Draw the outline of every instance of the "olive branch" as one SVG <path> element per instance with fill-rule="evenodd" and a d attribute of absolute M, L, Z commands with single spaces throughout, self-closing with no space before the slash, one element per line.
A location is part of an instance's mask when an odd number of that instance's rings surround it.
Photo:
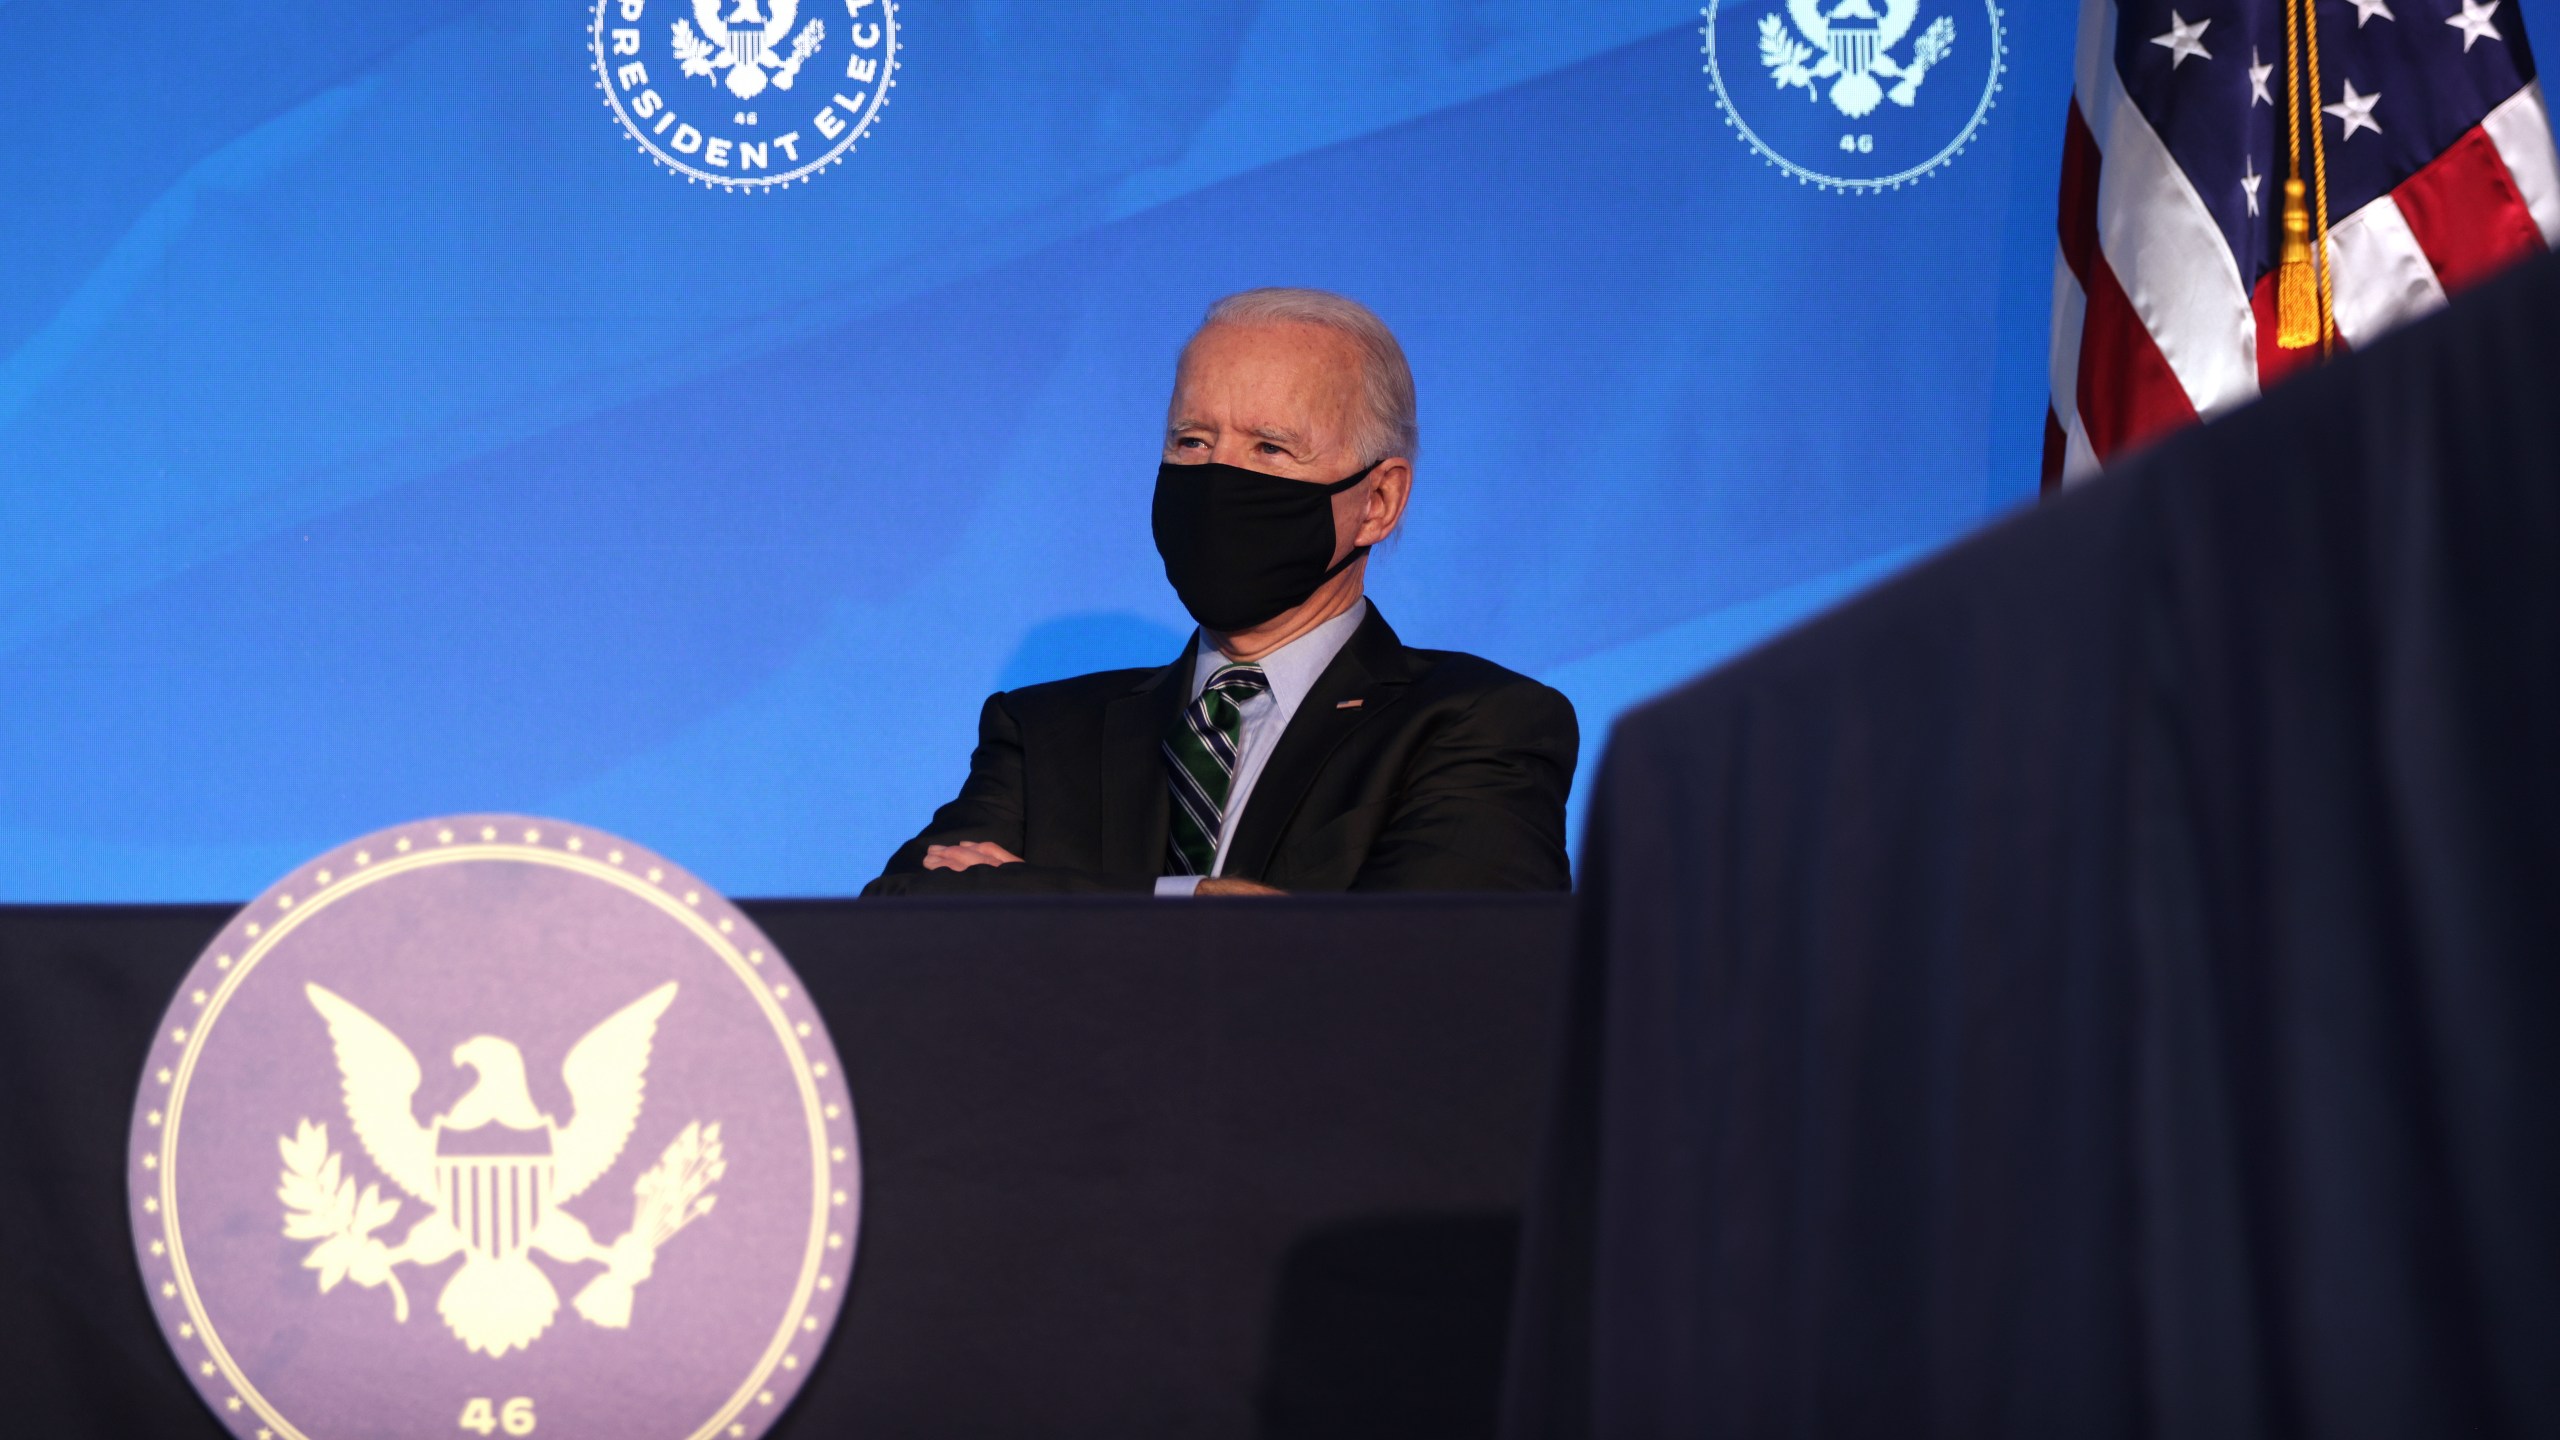
<path fill-rule="evenodd" d="M 283 1234 L 290 1240 L 318 1242 L 303 1260 L 303 1267 L 319 1271 L 318 1288 L 325 1294 L 347 1277 L 368 1288 L 388 1283 L 394 1295 L 396 1320 L 405 1323 L 409 1309 L 405 1291 L 391 1269 L 390 1252 L 372 1233 L 395 1219 L 402 1202 L 381 1197 L 378 1185 L 368 1184 L 360 1192 L 353 1180 L 344 1176 L 340 1157 L 329 1148 L 325 1126 L 302 1119 L 293 1137 L 279 1137 L 279 1150 L 285 1165 L 277 1197 L 287 1206 Z"/>
<path fill-rule="evenodd" d="M 713 77 L 715 70 L 714 55 L 717 47 L 695 33 L 688 21 L 680 18 L 673 23 L 673 47 L 684 75 L 692 77 Z"/>
<path fill-rule="evenodd" d="M 1806 63 L 1814 54 L 1811 47 L 1793 38 L 1778 15 L 1773 13 L 1763 17 L 1760 24 L 1760 58 L 1765 67 L 1769 69 L 1774 83 L 1781 88 L 1801 86 L 1807 90 L 1809 100 L 1815 98 L 1812 72 Z"/>

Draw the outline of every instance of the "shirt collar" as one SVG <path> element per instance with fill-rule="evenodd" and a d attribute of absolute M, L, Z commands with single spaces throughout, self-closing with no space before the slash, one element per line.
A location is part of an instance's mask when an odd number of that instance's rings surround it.
<path fill-rule="evenodd" d="M 1341 615 L 1333 618 L 1253 662 L 1263 670 L 1279 713 L 1290 716 L 1336 657 L 1369 612 L 1365 596 Z M 1196 700 L 1216 672 L 1232 662 L 1201 634 L 1195 633 L 1193 670 L 1188 694 Z"/>

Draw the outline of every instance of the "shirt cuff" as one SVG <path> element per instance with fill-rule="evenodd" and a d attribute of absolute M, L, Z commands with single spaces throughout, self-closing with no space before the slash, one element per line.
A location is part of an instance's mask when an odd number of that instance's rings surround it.
<path fill-rule="evenodd" d="M 1203 877 L 1196 875 L 1179 876 L 1164 876 L 1156 878 L 1154 894 L 1159 897 L 1192 897 Z"/>

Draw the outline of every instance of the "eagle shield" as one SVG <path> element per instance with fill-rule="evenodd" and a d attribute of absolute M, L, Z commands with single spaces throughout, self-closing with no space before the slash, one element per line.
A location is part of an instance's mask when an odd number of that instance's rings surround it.
<path fill-rule="evenodd" d="M 610 1245 L 599 1244 L 576 1216 L 561 1208 L 613 1168 L 637 1124 L 655 1029 L 678 991 L 669 980 L 590 1029 L 569 1051 L 561 1072 L 575 1107 L 566 1125 L 536 1108 L 518 1046 L 494 1035 L 476 1035 L 453 1049 L 452 1064 L 475 1071 L 477 1081 L 450 1110 L 421 1126 L 412 1108 L 424 1072 L 407 1046 L 387 1027 L 350 1001 L 315 983 L 303 989 L 327 1025 L 342 1082 L 346 1115 L 366 1155 L 387 1179 L 429 1210 L 395 1247 L 370 1238 L 369 1230 L 392 1219 L 399 1206 L 372 1202 L 352 1207 L 368 1234 L 338 1233 L 296 1184 L 296 1157 L 325 1154 L 325 1130 L 306 1121 L 298 1137 L 285 1141 L 288 1237 L 322 1241 L 309 1262 L 329 1289 L 340 1271 L 364 1285 L 388 1284 L 394 1291 L 396 1320 L 408 1316 L 395 1268 L 463 1259 L 438 1296 L 437 1312 L 466 1348 L 495 1357 L 530 1346 L 556 1318 L 560 1297 L 533 1252 L 570 1264 L 601 1262 L 606 1266 L 578 1295 L 577 1308 L 589 1322 L 615 1328 L 629 1323 L 632 1287 L 646 1278 L 658 1244 L 711 1208 L 710 1186 L 724 1169 L 716 1126 L 689 1125 L 639 1187 L 644 1203 L 634 1230 Z M 648 1214 L 645 1198 L 668 1190 L 670 1165 L 690 1203 L 673 1220 Z M 324 1174 L 336 1181 L 339 1157 L 326 1153 Z"/>

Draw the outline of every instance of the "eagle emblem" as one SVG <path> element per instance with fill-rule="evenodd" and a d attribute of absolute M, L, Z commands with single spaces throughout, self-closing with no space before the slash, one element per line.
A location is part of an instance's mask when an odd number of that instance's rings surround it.
<path fill-rule="evenodd" d="M 1851 118 L 1866 116 L 1886 97 L 1901 106 L 1910 107 L 1927 72 L 1953 49 L 1955 27 L 1951 17 L 1940 16 L 1914 41 L 1908 61 L 1896 61 L 1890 53 L 1906 36 L 1915 22 L 1919 0 L 1886 0 L 1880 16 L 1871 0 L 1842 0 L 1825 10 L 1821 0 L 1787 0 L 1786 11 L 1801 39 L 1794 37 L 1776 12 L 1762 17 L 1759 30 L 1761 60 L 1778 88 L 1802 87 L 1815 100 L 1818 80 L 1832 78 L 1827 94 L 1837 111 Z M 1888 93 L 1877 80 L 1878 76 L 1898 81 Z"/>
<path fill-rule="evenodd" d="M 474 1035 L 452 1050 L 452 1064 L 476 1071 L 476 1083 L 447 1112 L 422 1126 L 412 1108 L 424 1072 L 407 1046 L 381 1022 L 324 986 L 305 984 L 306 997 L 326 1024 L 342 1083 L 346 1116 L 367 1158 L 384 1177 L 427 1209 L 395 1246 L 373 1234 L 396 1219 L 404 1203 L 370 1182 L 359 1189 L 329 1145 L 326 1126 L 304 1117 L 293 1136 L 280 1138 L 285 1237 L 316 1243 L 304 1260 L 324 1294 L 343 1280 L 392 1290 L 395 1320 L 406 1323 L 410 1306 L 395 1267 L 438 1265 L 458 1253 L 464 1257 L 437 1297 L 437 1313 L 466 1348 L 495 1357 L 530 1346 L 557 1316 L 558 1294 L 531 1250 L 567 1264 L 601 1262 L 606 1268 L 579 1291 L 572 1305 L 590 1324 L 617 1329 L 629 1326 L 634 1288 L 649 1277 L 658 1247 L 713 1207 L 711 1187 L 725 1172 L 718 1125 L 688 1124 L 636 1185 L 633 1227 L 607 1246 L 562 1207 L 611 1170 L 636 1128 L 655 1028 L 678 991 L 670 980 L 612 1014 L 575 1042 L 561 1070 L 575 1109 L 565 1124 L 535 1107 L 519 1047 L 493 1035 Z"/>
<path fill-rule="evenodd" d="M 720 0 L 692 0 L 694 23 L 679 18 L 672 25 L 674 52 L 684 75 L 721 82 L 739 100 L 752 100 L 770 85 L 789 91 L 800 69 L 825 41 L 824 22 L 813 18 L 792 36 L 800 0 L 769 0 L 770 15 L 758 11 L 758 0 L 738 0 L 725 19 L 720 13 Z M 778 53 L 784 40 L 791 41 L 788 55 Z"/>

